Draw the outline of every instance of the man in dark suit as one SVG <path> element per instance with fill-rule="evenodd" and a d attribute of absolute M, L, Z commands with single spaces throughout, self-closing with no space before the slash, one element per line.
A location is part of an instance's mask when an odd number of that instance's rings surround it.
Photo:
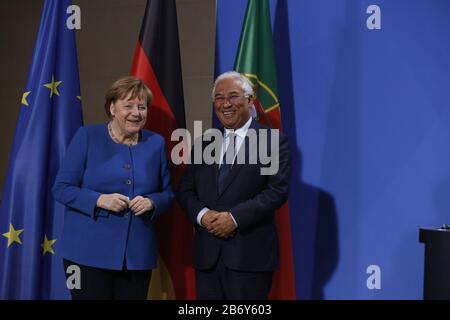
<path fill-rule="evenodd" d="M 290 170 L 289 149 L 287 137 L 259 124 L 251 118 L 251 109 L 253 105 L 253 90 L 251 84 L 247 78 L 236 72 L 231 71 L 221 75 L 216 79 L 213 90 L 214 110 L 223 127 L 218 153 L 218 163 L 209 164 L 204 160 L 189 165 L 181 182 L 177 196 L 189 219 L 195 227 L 193 261 L 196 272 L 197 299 L 267 299 L 271 287 L 273 271 L 277 269 L 279 262 L 279 252 L 275 218 L 275 211 L 287 200 Z M 268 163 L 261 158 L 266 148 L 271 160 L 270 167 L 276 170 L 269 170 Z M 199 143 L 203 151 L 211 142 Z"/>

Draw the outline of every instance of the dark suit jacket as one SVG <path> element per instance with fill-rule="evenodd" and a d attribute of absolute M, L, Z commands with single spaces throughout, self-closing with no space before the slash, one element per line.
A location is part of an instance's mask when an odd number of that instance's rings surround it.
<path fill-rule="evenodd" d="M 287 200 L 289 184 L 290 168 L 289 148 L 287 138 L 280 133 L 279 146 L 279 171 L 274 175 L 261 175 L 260 170 L 263 166 L 258 158 L 257 164 L 234 164 L 225 181 L 222 193 L 218 193 L 217 182 L 218 164 L 189 164 L 179 186 L 177 197 L 188 217 L 195 227 L 193 261 L 195 269 L 205 270 L 213 268 L 220 254 L 226 267 L 236 270 L 253 272 L 270 271 L 277 269 L 279 262 L 279 254 L 278 241 L 275 220 L 275 211 Z M 222 239 L 214 236 L 196 222 L 198 213 L 205 207 L 214 210 L 231 212 L 238 225 L 235 235 L 228 239 Z M 253 120 L 250 127 L 254 129 L 270 129 L 259 124 Z M 248 160 L 249 140 L 248 134 L 245 140 L 246 159 Z M 269 151 L 272 134 L 269 132 L 267 142 Z M 261 136 L 257 130 L 258 146 Z M 238 152 L 244 152 L 242 146 Z M 202 147 L 207 147 L 203 142 Z"/>

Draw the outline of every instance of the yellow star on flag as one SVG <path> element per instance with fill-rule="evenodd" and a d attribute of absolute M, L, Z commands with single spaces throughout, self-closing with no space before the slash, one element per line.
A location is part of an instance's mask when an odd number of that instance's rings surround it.
<path fill-rule="evenodd" d="M 25 229 L 15 230 L 12 224 L 10 224 L 9 227 L 9 231 L 3 234 L 2 235 L 8 239 L 8 242 L 7 247 L 9 247 L 12 243 L 16 242 L 20 244 L 22 244 L 20 237 L 19 237 L 20 235 L 24 230 Z"/>
<path fill-rule="evenodd" d="M 26 99 L 31 92 L 32 91 L 27 91 L 29 92 L 24 92 L 22 96 L 21 104 L 28 106 L 29 106 L 27 101 Z"/>
<path fill-rule="evenodd" d="M 44 84 L 44 86 L 50 89 L 50 99 L 54 93 L 55 94 L 59 96 L 61 96 L 60 95 L 57 88 L 61 83 L 63 81 L 56 81 L 55 83 L 54 76 L 53 74 L 52 76 L 52 82 L 50 83 Z"/>
<path fill-rule="evenodd" d="M 43 255 L 44 255 L 48 252 L 55 254 L 54 250 L 53 250 L 52 246 L 56 241 L 56 239 L 52 240 L 48 240 L 46 234 L 44 237 L 44 241 L 41 245 L 41 246 L 43 249 Z"/>

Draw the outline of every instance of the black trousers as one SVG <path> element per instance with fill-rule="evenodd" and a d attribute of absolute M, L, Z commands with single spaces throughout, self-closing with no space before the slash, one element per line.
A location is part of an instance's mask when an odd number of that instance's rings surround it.
<path fill-rule="evenodd" d="M 196 281 L 197 299 L 202 300 L 267 300 L 271 288 L 273 272 L 246 272 L 228 269 L 220 257 L 214 268 L 207 270 L 196 270 Z"/>
<path fill-rule="evenodd" d="M 69 266 L 78 266 L 80 271 L 80 278 L 81 286 L 79 289 L 75 288 L 70 290 L 71 292 L 72 300 L 146 300 L 148 289 L 151 277 L 152 270 L 127 270 L 125 264 L 123 270 L 111 270 L 92 267 L 81 265 L 68 260 L 64 259 L 65 274 L 67 279 L 72 275 L 66 272 Z"/>

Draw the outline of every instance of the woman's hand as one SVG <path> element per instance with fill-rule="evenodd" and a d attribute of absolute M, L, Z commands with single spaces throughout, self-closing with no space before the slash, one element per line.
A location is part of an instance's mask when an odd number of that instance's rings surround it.
<path fill-rule="evenodd" d="M 140 196 L 136 196 L 136 197 L 132 199 L 129 203 L 129 208 L 134 212 L 136 216 L 142 215 L 144 213 L 153 209 L 153 202 L 151 199 Z"/>
<path fill-rule="evenodd" d="M 115 193 L 111 194 L 102 194 L 97 200 L 96 206 L 101 208 L 115 212 L 120 212 L 128 208 L 129 206 L 130 201 L 128 197 L 121 194 Z"/>

